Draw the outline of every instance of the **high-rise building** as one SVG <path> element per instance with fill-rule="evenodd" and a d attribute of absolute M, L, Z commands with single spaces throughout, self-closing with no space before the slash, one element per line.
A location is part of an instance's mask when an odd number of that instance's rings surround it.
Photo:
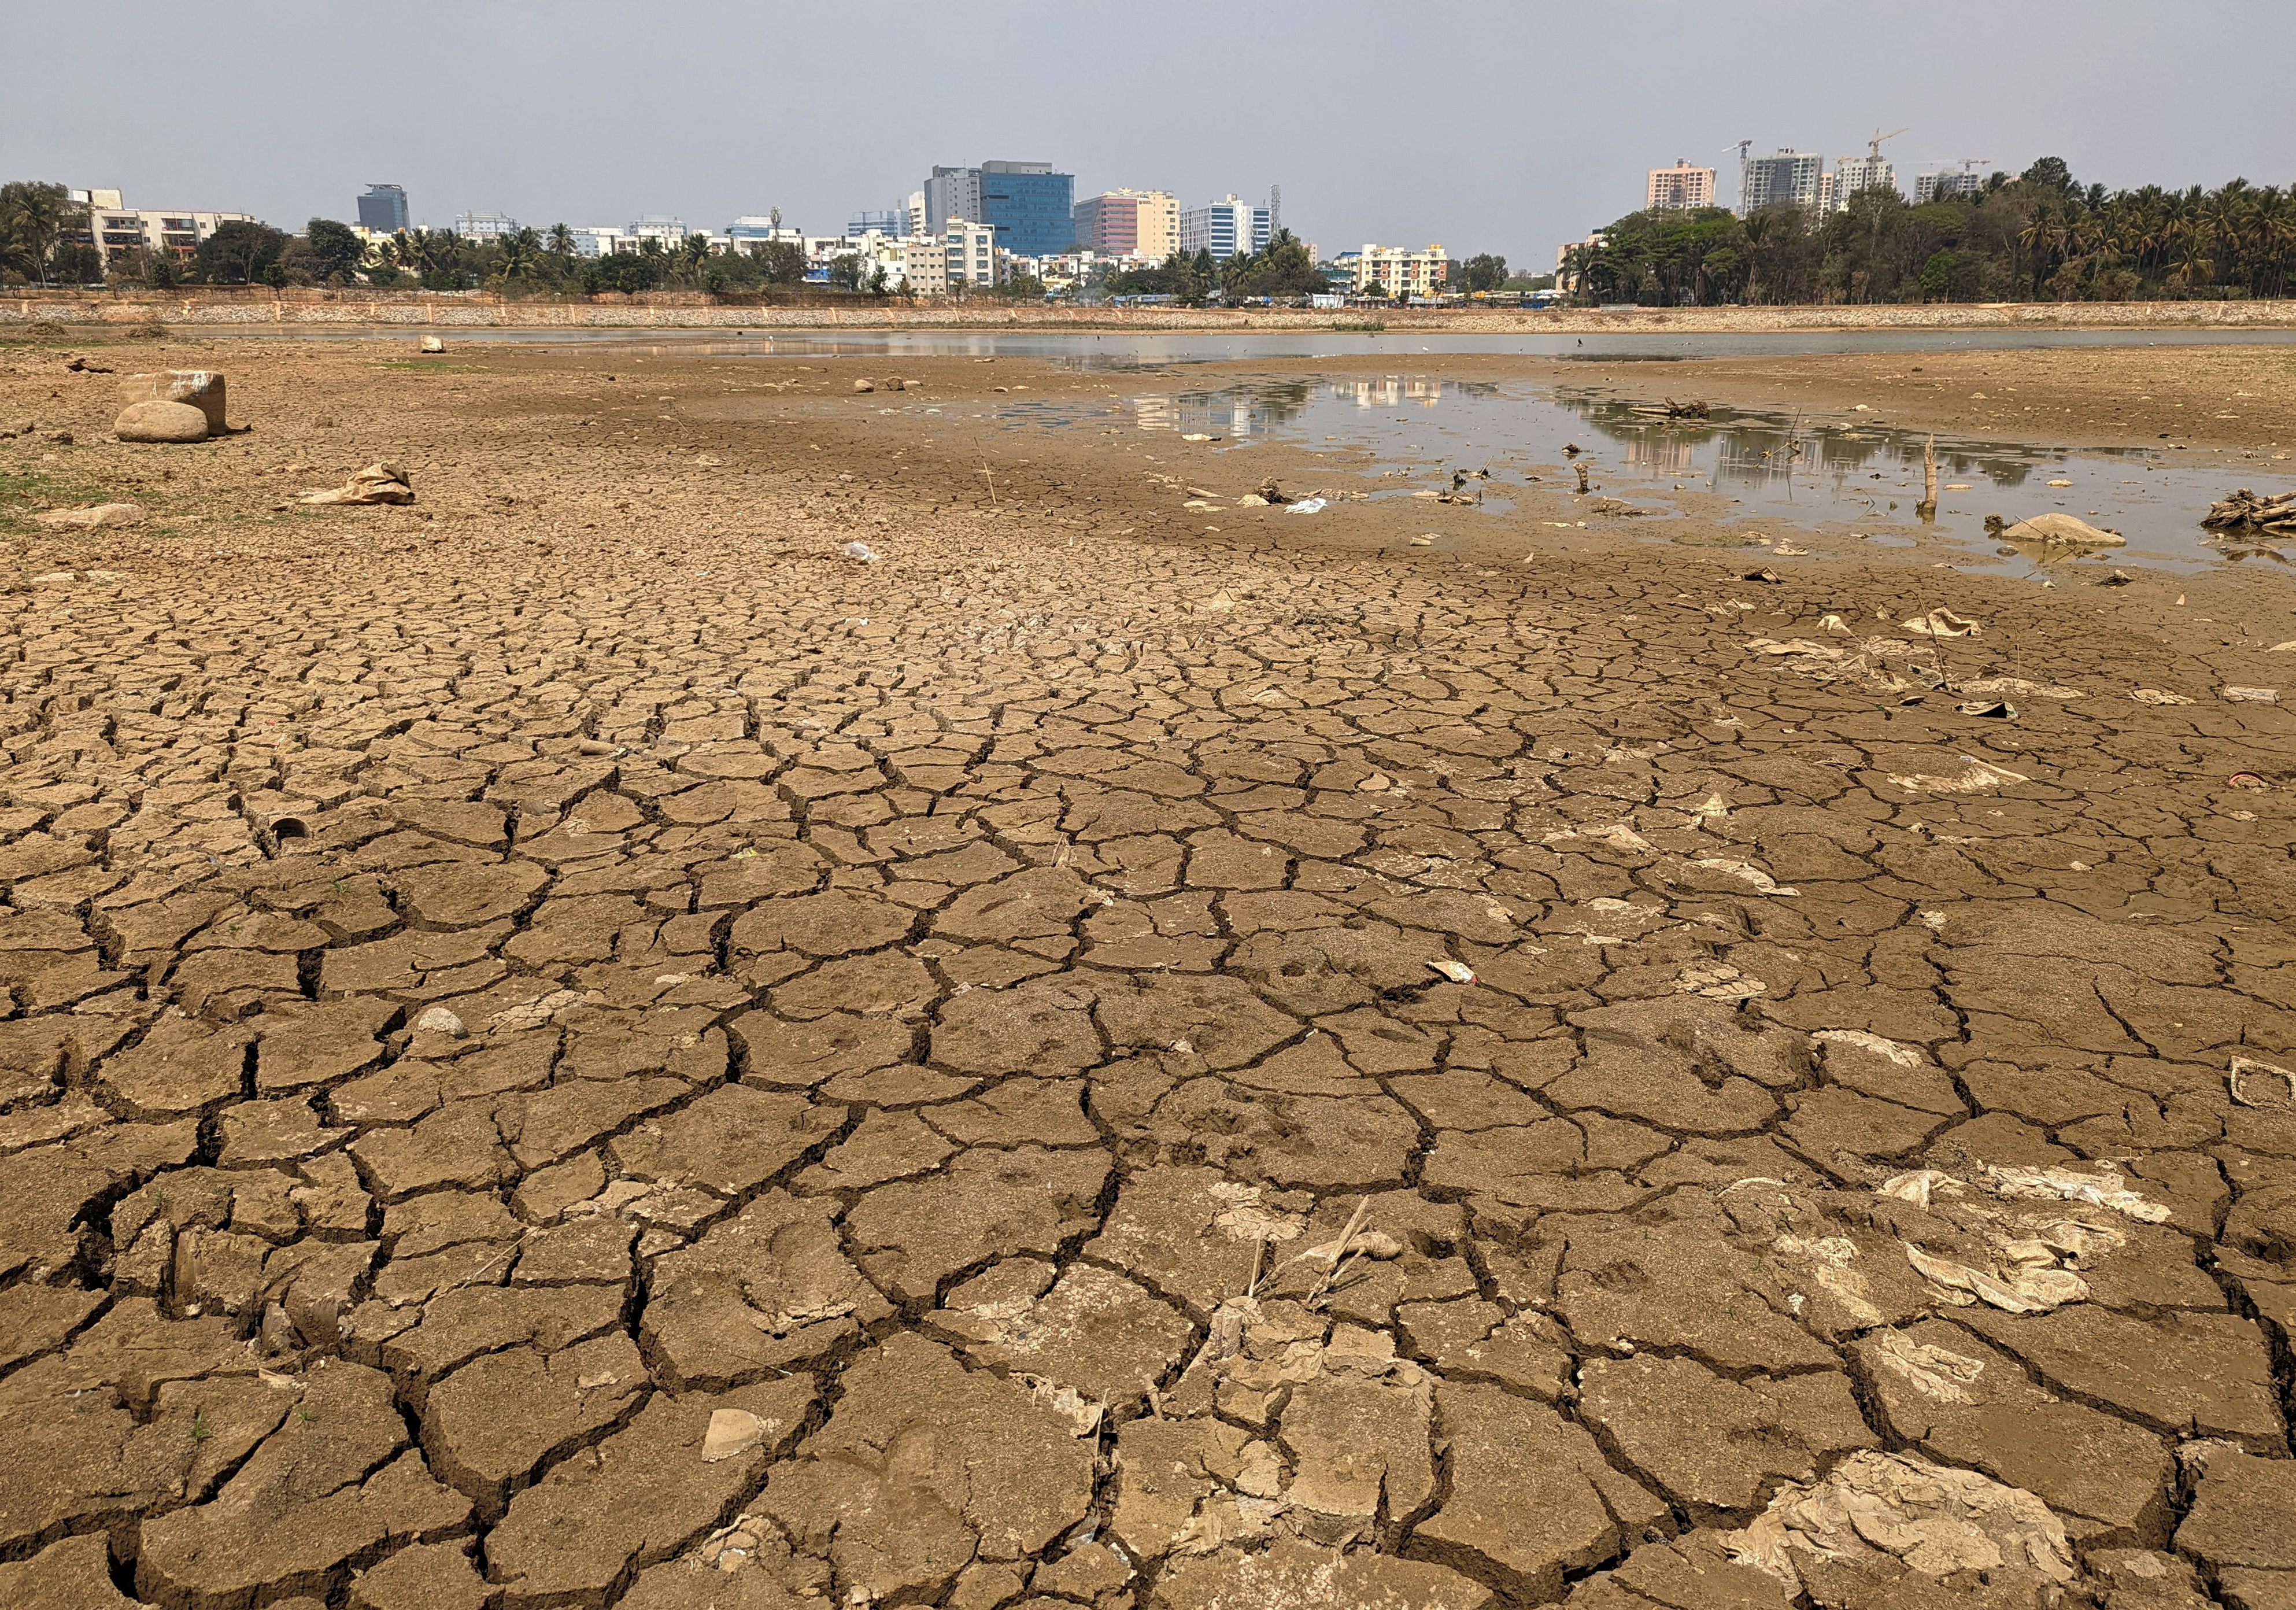
<path fill-rule="evenodd" d="M 1255 253 L 1267 249 L 1273 234 L 1273 217 L 1269 207 L 1243 202 L 1233 193 L 1222 200 L 1201 208 L 1185 209 L 1180 213 L 1178 251 L 1190 255 L 1207 251 L 1216 262 L 1241 253 Z"/>
<path fill-rule="evenodd" d="M 410 227 L 410 215 L 406 193 L 401 186 L 390 184 L 372 184 L 356 203 L 360 227 L 381 234 L 392 234 Z"/>
<path fill-rule="evenodd" d="M 906 218 L 906 236 L 918 236 L 926 234 L 926 193 L 922 189 L 910 193 L 904 203 Z"/>
<path fill-rule="evenodd" d="M 1748 159 L 1742 168 L 1741 214 L 1750 214 L 1768 207 L 1790 203 L 1815 209 L 1820 205 L 1824 163 L 1822 156 L 1781 148 L 1775 155 Z"/>
<path fill-rule="evenodd" d="M 1645 209 L 1655 210 L 1687 210 L 1714 206 L 1716 171 L 1712 167 L 1694 167 L 1679 158 L 1672 168 L 1648 170 Z"/>
<path fill-rule="evenodd" d="M 1894 165 L 1876 155 L 1840 157 L 1836 160 L 1833 206 L 1834 210 L 1846 210 L 1852 197 L 1867 190 L 1880 189 L 1896 192 L 1897 185 Z"/>
<path fill-rule="evenodd" d="M 1073 242 L 1073 175 L 1055 172 L 1049 163 L 986 161 L 980 167 L 981 211 L 978 219 L 995 229 L 997 246 L 1009 253 L 1037 257 L 1066 251 Z"/>
<path fill-rule="evenodd" d="M 936 166 L 931 169 L 923 189 L 925 215 L 923 234 L 941 234 L 951 219 L 976 219 L 980 214 L 980 170 L 977 168 L 954 168 Z"/>
<path fill-rule="evenodd" d="M 1126 256 L 1160 261 L 1177 250 L 1178 206 L 1173 193 L 1119 188 L 1078 201 L 1073 210 L 1075 243 L 1101 256 Z"/>
<path fill-rule="evenodd" d="M 1985 180 L 1973 172 L 1964 171 L 1960 173 L 1944 172 L 1915 176 L 1914 201 L 1916 205 L 1958 197 L 1975 197 L 1984 193 Z"/>
<path fill-rule="evenodd" d="M 1006 251 L 1036 257 L 1062 251 L 1073 242 L 1073 175 L 1055 172 L 1049 163 L 987 161 L 975 168 L 933 168 L 924 190 L 925 233 L 939 234 L 956 218 L 987 225 L 996 231 L 998 246 Z"/>
<path fill-rule="evenodd" d="M 906 207 L 891 209 L 863 209 L 855 212 L 849 221 L 845 233 L 848 238 L 859 238 L 873 232 L 896 238 L 903 237 L 908 233 Z"/>

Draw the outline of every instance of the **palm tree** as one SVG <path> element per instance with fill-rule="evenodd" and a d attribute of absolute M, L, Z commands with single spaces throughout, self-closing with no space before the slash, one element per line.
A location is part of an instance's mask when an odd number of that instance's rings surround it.
<path fill-rule="evenodd" d="M 542 269 L 543 248 L 541 236 L 532 227 L 523 227 L 499 241 L 496 277 L 504 282 L 535 277 Z"/>
<path fill-rule="evenodd" d="M 0 185 L 0 247 L 28 278 L 36 275 L 43 286 L 49 283 L 49 264 L 58 236 L 62 233 L 70 209 L 65 188 L 62 185 L 19 180 Z"/>

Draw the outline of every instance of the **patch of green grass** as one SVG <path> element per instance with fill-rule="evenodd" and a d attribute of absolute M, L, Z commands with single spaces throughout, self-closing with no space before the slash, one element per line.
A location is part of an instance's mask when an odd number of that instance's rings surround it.
<path fill-rule="evenodd" d="M 34 517 L 40 504 L 64 508 L 106 501 L 109 496 L 101 486 L 48 466 L 0 464 L 0 530 L 13 534 L 38 530 Z"/>

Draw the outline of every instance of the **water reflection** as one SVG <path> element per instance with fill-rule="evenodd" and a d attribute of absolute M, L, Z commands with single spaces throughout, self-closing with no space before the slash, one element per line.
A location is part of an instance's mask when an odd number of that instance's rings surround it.
<path fill-rule="evenodd" d="M 1591 387 L 1540 388 L 1527 382 L 1451 380 L 1399 373 L 1371 377 L 1272 378 L 1125 398 L 1015 399 L 995 416 L 1007 429 L 1075 426 L 1204 439 L 1216 455 L 1275 439 L 1341 457 L 1369 478 L 1373 498 L 1402 497 L 1450 468 L 1489 470 L 1494 495 L 1508 483 L 1569 487 L 1556 471 L 1575 447 L 1599 489 L 1632 501 L 1654 517 L 1636 530 L 1657 538 L 1683 510 L 1676 493 L 1718 494 L 1726 527 L 1774 519 L 1900 529 L 1857 532 L 1884 546 L 1941 538 L 2006 569 L 2036 573 L 2077 561 L 2068 554 L 1999 554 L 1980 526 L 1988 513 L 2014 519 L 2055 508 L 2124 533 L 2130 546 L 2077 562 L 2194 567 L 2232 560 L 2283 561 L 2282 551 L 2258 541 L 2213 541 L 2195 522 L 2233 474 L 2276 482 L 2275 467 L 2184 463 L 2146 449 L 2077 448 L 1940 434 L 1933 439 L 1942 491 L 1935 522 L 1915 526 L 1927 436 L 1863 417 L 1714 407 L 1705 417 L 1669 418 L 1652 398 Z M 1486 501 L 1488 513 L 1508 506 L 1503 495 Z"/>

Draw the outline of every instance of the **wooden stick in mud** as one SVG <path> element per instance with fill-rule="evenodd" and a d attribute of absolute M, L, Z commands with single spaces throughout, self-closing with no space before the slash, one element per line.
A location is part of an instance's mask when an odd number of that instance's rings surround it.
<path fill-rule="evenodd" d="M 1933 432 L 1925 440 L 1924 454 L 1924 494 L 1922 502 L 1917 505 L 1916 513 L 1924 522 L 1933 521 L 1936 513 L 1939 488 Z"/>

